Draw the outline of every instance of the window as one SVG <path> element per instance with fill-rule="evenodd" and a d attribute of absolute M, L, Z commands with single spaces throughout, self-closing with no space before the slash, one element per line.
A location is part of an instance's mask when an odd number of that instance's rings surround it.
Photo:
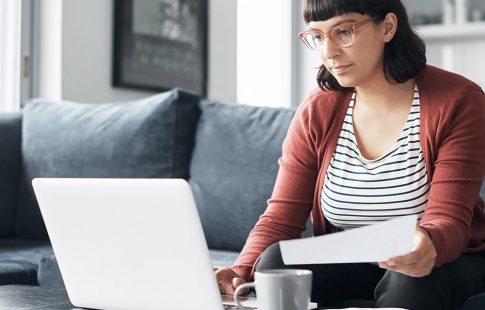
<path fill-rule="evenodd" d="M 0 37 L 2 38 L 0 41 L 0 112 L 14 112 L 19 110 L 20 106 L 20 88 L 21 72 L 20 67 L 21 35 L 21 12 L 22 2 L 17 0 L 2 0 L 0 3 Z"/>
<path fill-rule="evenodd" d="M 246 0 L 237 2 L 237 101 L 242 103 L 260 106 L 281 107 L 290 107 L 293 103 L 294 88 L 292 59 L 294 56 L 293 51 L 297 37 L 293 27 L 292 10 L 297 2 L 290 0 Z"/>

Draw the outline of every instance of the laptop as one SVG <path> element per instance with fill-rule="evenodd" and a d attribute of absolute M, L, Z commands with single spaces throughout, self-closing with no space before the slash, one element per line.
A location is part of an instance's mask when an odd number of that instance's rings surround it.
<path fill-rule="evenodd" d="M 54 250 L 70 301 L 75 307 L 105 309 L 239 309 L 233 306 L 232 297 L 224 296 L 225 306 L 212 268 L 209 253 L 191 189 L 188 183 L 181 179 L 92 179 L 36 178 L 31 182 Z M 253 297 L 245 302 L 248 306 L 257 307 Z"/>

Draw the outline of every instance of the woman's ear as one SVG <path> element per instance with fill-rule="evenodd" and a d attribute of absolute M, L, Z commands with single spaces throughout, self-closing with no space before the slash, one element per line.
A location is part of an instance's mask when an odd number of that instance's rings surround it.
<path fill-rule="evenodd" d="M 384 29 L 383 37 L 385 43 L 390 42 L 394 36 L 396 32 L 398 25 L 398 21 L 397 17 L 394 13 L 390 12 L 391 13 L 387 13 L 382 24 L 383 24 L 383 31 Z"/>

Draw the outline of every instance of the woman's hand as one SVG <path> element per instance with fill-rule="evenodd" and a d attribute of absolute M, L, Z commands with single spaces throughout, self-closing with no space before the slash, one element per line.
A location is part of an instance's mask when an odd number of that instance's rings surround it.
<path fill-rule="evenodd" d="M 414 277 L 423 277 L 430 274 L 435 264 L 437 254 L 436 250 L 428 233 L 424 229 L 417 227 L 414 239 L 414 245 L 412 251 L 409 253 L 404 255 L 391 258 L 383 262 L 379 262 L 379 267 L 397 272 Z"/>
<path fill-rule="evenodd" d="M 233 295 L 236 288 L 241 284 L 245 283 L 244 279 L 240 278 L 232 269 L 228 268 L 217 268 L 219 269 L 214 269 L 216 277 L 219 287 L 221 295 Z M 242 289 L 240 295 L 244 296 L 248 294 L 248 290 Z"/>

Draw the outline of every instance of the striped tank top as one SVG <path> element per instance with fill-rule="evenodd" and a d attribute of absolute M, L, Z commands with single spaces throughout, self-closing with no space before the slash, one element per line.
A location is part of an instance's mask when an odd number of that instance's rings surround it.
<path fill-rule="evenodd" d="M 387 153 L 374 160 L 368 160 L 362 156 L 354 133 L 352 116 L 356 93 L 352 96 L 338 141 L 336 150 L 333 155 L 327 170 L 321 194 L 321 205 L 324 216 L 333 226 L 339 229 L 349 229 L 371 224 L 401 216 L 417 214 L 420 220 L 423 215 L 429 191 L 428 178 L 423 154 L 419 142 L 420 120 L 420 108 L 419 91 L 415 86 L 413 103 L 404 128 L 399 138 Z"/>

